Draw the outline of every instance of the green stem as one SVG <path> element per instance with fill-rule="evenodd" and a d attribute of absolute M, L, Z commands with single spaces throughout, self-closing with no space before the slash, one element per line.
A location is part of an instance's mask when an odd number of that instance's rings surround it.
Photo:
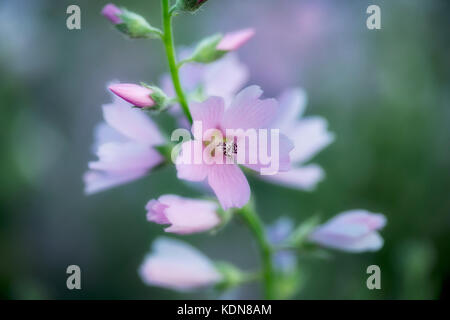
<path fill-rule="evenodd" d="M 273 251 L 271 246 L 267 238 L 266 234 L 265 229 L 262 222 L 259 217 L 254 210 L 247 205 L 241 209 L 240 208 L 237 212 L 243 219 L 255 237 L 259 247 L 262 261 L 262 271 L 264 286 L 264 294 L 266 299 L 274 299 L 274 270 L 272 258 Z"/>
<path fill-rule="evenodd" d="M 170 72 L 175 91 L 182 109 L 191 124 L 192 124 L 192 118 L 191 114 L 189 110 L 188 103 L 182 88 L 179 75 L 179 70 L 177 66 L 177 63 L 174 44 L 172 26 L 172 15 L 173 11 L 170 7 L 170 0 L 162 0 L 163 21 L 164 31 L 164 35 L 163 40 L 166 51 Z"/>

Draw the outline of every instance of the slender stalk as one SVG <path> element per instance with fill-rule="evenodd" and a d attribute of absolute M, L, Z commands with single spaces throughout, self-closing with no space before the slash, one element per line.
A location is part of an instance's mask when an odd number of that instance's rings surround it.
<path fill-rule="evenodd" d="M 255 237 L 259 247 L 262 261 L 262 273 L 264 285 L 264 295 L 266 299 L 274 299 L 274 270 L 272 258 L 273 251 L 269 242 L 267 239 L 265 229 L 262 222 L 259 217 L 253 209 L 248 206 L 246 206 L 237 211 L 245 222 Z"/>
<path fill-rule="evenodd" d="M 191 124 L 192 124 L 192 117 L 189 110 L 188 103 L 182 88 L 179 75 L 179 71 L 176 58 L 172 27 L 172 14 L 173 12 L 170 8 L 170 0 L 162 0 L 163 21 L 164 35 L 162 39 L 165 47 L 170 71 L 171 76 L 175 91 L 182 109 Z"/>

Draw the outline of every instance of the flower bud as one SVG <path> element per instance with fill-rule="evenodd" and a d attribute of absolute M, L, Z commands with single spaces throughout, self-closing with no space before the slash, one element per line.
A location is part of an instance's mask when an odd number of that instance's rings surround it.
<path fill-rule="evenodd" d="M 317 227 L 309 236 L 309 240 L 323 246 L 350 252 L 378 251 L 383 245 L 383 239 L 377 231 L 384 227 L 386 223 L 386 218 L 381 214 L 376 214 L 360 209 L 358 210 L 352 210 L 341 213 L 324 224 Z"/>
<path fill-rule="evenodd" d="M 207 0 L 177 0 L 176 4 L 176 8 L 177 10 L 182 11 L 194 12 L 200 8 L 201 6 L 207 2 Z"/>
<path fill-rule="evenodd" d="M 183 241 L 162 237 L 157 239 L 154 243 L 152 252 L 146 256 L 139 270 L 139 274 L 145 284 L 162 287 L 180 291 L 187 291 L 215 285 L 223 280 L 223 276 L 217 269 L 211 260 L 196 249 Z"/>
<path fill-rule="evenodd" d="M 195 62 L 202 63 L 210 63 L 215 61 L 223 57 L 228 52 L 237 50 L 249 40 L 253 37 L 254 33 L 255 33 L 253 29 L 245 29 L 225 34 L 224 36 L 220 34 L 213 35 L 201 41 L 196 48 L 192 56 L 188 60 Z"/>
<path fill-rule="evenodd" d="M 204 200 L 185 198 L 174 195 L 163 195 L 157 200 L 153 200 L 149 201 L 146 207 L 147 211 L 147 220 L 160 224 L 169 225 L 164 231 L 179 234 L 189 234 L 207 231 L 217 227 L 221 221 L 218 215 L 218 206 L 215 202 Z"/>
<path fill-rule="evenodd" d="M 108 86 L 109 90 L 113 92 L 116 95 L 128 102 L 138 107 L 142 108 L 146 108 L 151 107 L 155 105 L 155 101 L 150 97 L 154 92 L 150 89 L 140 85 L 124 83 L 118 83 L 120 84 L 115 84 Z"/>
<path fill-rule="evenodd" d="M 133 12 L 129 11 L 124 8 L 119 8 L 113 4 L 108 4 L 102 9 L 102 14 L 115 25 L 118 30 L 132 38 L 156 38 L 161 37 L 162 31 L 152 26 L 141 16 Z"/>
<path fill-rule="evenodd" d="M 122 23 L 122 21 L 119 16 L 123 13 L 122 12 L 118 7 L 111 3 L 106 5 L 105 6 L 100 13 L 105 17 L 112 23 L 116 25 Z"/>

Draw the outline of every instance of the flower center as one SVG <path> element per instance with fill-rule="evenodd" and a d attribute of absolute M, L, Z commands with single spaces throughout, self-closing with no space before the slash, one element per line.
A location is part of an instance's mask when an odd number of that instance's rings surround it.
<path fill-rule="evenodd" d="M 231 157 L 234 155 L 232 154 L 237 154 L 237 145 L 235 142 L 231 141 L 227 141 L 222 143 L 221 143 L 217 146 L 222 147 L 222 148 L 224 156 Z"/>

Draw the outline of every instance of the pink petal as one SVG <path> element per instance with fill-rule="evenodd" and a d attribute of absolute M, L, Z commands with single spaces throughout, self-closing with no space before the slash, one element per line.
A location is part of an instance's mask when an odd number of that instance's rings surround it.
<path fill-rule="evenodd" d="M 109 90 L 121 98 L 135 106 L 144 108 L 153 106 L 156 104 L 150 96 L 154 92 L 150 89 L 139 85 L 133 84 L 123 83 L 114 84 L 109 86 Z"/>
<path fill-rule="evenodd" d="M 166 205 L 162 203 L 157 200 L 151 200 L 147 203 L 146 208 L 147 212 L 148 210 L 147 216 L 147 220 L 153 222 L 160 224 L 170 224 L 170 223 L 166 216 L 164 212 L 164 210 L 168 208 L 168 205 Z"/>
<path fill-rule="evenodd" d="M 309 160 L 317 153 L 334 141 L 334 135 L 327 130 L 327 122 L 324 118 L 318 117 L 309 117 L 299 121 L 294 129 L 286 134 L 293 139 L 295 147 L 291 154 L 291 160 L 294 162 L 303 163 Z"/>
<path fill-rule="evenodd" d="M 279 109 L 277 114 L 271 124 L 272 128 L 280 129 L 282 132 L 286 133 L 293 129 L 294 126 L 298 124 L 299 118 L 303 113 L 305 109 L 307 100 L 307 96 L 305 91 L 299 88 L 285 90 L 278 100 L 279 102 Z"/>
<path fill-rule="evenodd" d="M 214 63 L 208 65 L 204 72 L 204 77 L 202 83 L 204 87 L 205 93 L 208 96 L 219 96 L 224 98 L 227 107 L 236 93 L 237 93 L 249 79 L 249 72 L 247 66 L 240 62 L 236 54 L 231 53 Z"/>
<path fill-rule="evenodd" d="M 222 120 L 224 112 L 224 100 L 219 97 L 209 97 L 206 101 L 199 103 L 195 102 L 191 104 L 190 108 L 194 123 L 193 122 L 192 131 L 196 139 L 202 140 L 203 134 L 206 131 L 210 129 L 218 129 Z M 200 131 L 197 130 L 200 125 L 203 129 Z"/>
<path fill-rule="evenodd" d="M 146 284 L 184 291 L 212 285 L 220 281 L 222 277 L 208 258 L 196 249 L 184 242 L 168 238 L 162 237 L 154 241 L 153 252 L 146 257 L 139 270 L 139 273 L 142 279 Z"/>
<path fill-rule="evenodd" d="M 287 172 L 281 172 L 275 175 L 269 175 L 261 176 L 259 177 L 269 182 L 279 184 L 288 187 L 304 190 L 310 191 L 316 188 L 317 183 L 321 181 L 324 178 L 325 174 L 322 168 L 314 164 L 311 164 L 306 166 L 298 168 L 293 168 Z"/>
<path fill-rule="evenodd" d="M 88 171 L 83 177 L 85 185 L 85 193 L 89 195 L 95 193 L 124 184 L 129 182 L 140 178 L 144 176 L 147 172 L 146 170 L 136 171 L 131 171 L 124 173 L 114 173 L 98 171 Z"/>
<path fill-rule="evenodd" d="M 239 48 L 254 36 L 255 32 L 253 29 L 243 29 L 245 30 L 241 30 L 225 34 L 225 35 L 217 46 L 216 49 L 222 51 L 233 51 L 238 49 Z"/>
<path fill-rule="evenodd" d="M 215 193 L 223 209 L 226 210 L 233 207 L 241 208 L 249 201 L 250 195 L 250 188 L 247 179 L 239 167 L 233 164 L 224 164 L 220 165 L 215 165 L 211 166 L 208 176 L 208 182 Z"/>
<path fill-rule="evenodd" d="M 290 139 L 282 134 L 278 135 L 279 140 L 272 140 L 270 130 L 267 134 L 267 143 L 260 143 L 263 142 L 259 139 L 263 135 L 259 132 L 257 148 L 252 147 L 248 141 L 245 146 L 247 157 L 246 162 L 242 164 L 251 169 L 259 172 L 263 175 L 273 175 L 282 172 L 289 171 L 291 167 L 290 154 L 294 146 Z M 257 163 L 251 163 L 251 154 L 257 159 Z M 278 148 L 278 153 L 276 157 L 274 154 Z M 269 163 L 266 162 L 270 159 Z"/>
<path fill-rule="evenodd" d="M 273 99 L 260 100 L 259 98 L 262 93 L 261 89 L 257 86 L 250 86 L 240 92 L 236 97 L 229 108 L 226 110 L 222 124 L 222 128 L 231 129 L 244 129 L 242 130 L 263 128 L 267 127 L 277 113 L 278 103 Z"/>
<path fill-rule="evenodd" d="M 208 166 L 202 162 L 202 155 L 203 149 L 201 145 L 201 141 L 189 141 L 183 143 L 181 147 L 181 151 L 179 155 L 176 160 L 177 177 L 180 179 L 184 179 L 190 181 L 201 181 L 205 179 L 208 173 Z M 200 161 L 197 161 L 196 156 L 199 157 Z"/>
<path fill-rule="evenodd" d="M 163 158 L 157 151 L 145 145 L 133 142 L 121 143 L 107 143 L 100 146 L 97 153 L 99 160 L 88 164 L 90 169 L 118 172 L 123 172 L 139 170 L 141 171 L 148 170 L 162 162 Z"/>
<path fill-rule="evenodd" d="M 145 144 L 152 145 L 162 144 L 164 140 L 157 127 L 151 119 L 144 113 L 140 110 L 134 108 L 129 104 L 118 98 L 115 98 L 114 103 L 103 105 L 103 115 L 106 122 L 113 128 L 130 139 L 138 141 Z"/>

